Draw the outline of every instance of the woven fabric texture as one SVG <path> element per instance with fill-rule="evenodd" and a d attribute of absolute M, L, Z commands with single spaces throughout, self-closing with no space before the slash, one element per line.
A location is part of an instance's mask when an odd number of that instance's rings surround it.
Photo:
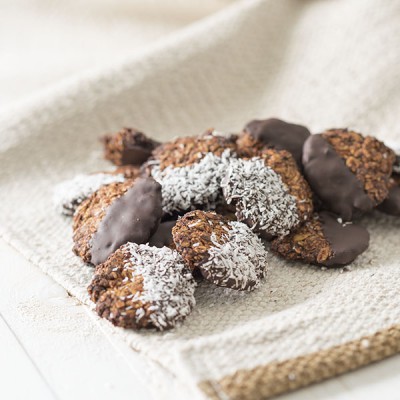
<path fill-rule="evenodd" d="M 50 201 L 54 184 L 75 174 L 105 169 L 109 165 L 102 160 L 98 137 L 105 132 L 117 130 L 122 126 L 135 126 L 161 140 L 180 135 L 199 133 L 212 126 L 221 131 L 236 132 L 250 119 L 274 116 L 307 125 L 315 133 L 324 128 L 347 126 L 392 142 L 400 139 L 398 112 L 400 105 L 400 4 L 397 0 L 275 1 L 246 0 L 235 4 L 168 37 L 109 70 L 85 75 L 68 82 L 0 115 L 0 235 L 84 303 L 92 307 L 85 290 L 94 270 L 83 264 L 72 254 L 71 222 L 54 212 Z M 362 220 L 371 232 L 371 247 L 347 270 L 324 270 L 295 263 L 287 263 L 270 255 L 267 277 L 260 289 L 252 293 L 237 293 L 202 284 L 196 289 L 197 308 L 181 327 L 165 333 L 143 332 L 138 333 L 112 328 L 114 332 L 124 336 L 130 345 L 158 362 L 191 387 L 200 399 L 210 392 L 197 389 L 199 382 L 221 382 L 238 372 L 297 359 L 369 337 L 400 323 L 400 247 L 398 243 L 400 220 L 377 213 Z M 225 398 L 235 396 L 221 385 L 210 396 Z"/>

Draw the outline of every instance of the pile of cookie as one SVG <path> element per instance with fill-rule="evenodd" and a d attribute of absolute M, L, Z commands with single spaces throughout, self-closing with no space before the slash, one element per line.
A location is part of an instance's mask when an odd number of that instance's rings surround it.
<path fill-rule="evenodd" d="M 204 279 L 215 285 L 236 290 L 248 291 L 256 289 L 265 275 L 268 261 L 267 249 L 288 260 L 296 260 L 325 267 L 346 266 L 369 247 L 369 234 L 365 228 L 354 223 L 356 219 L 376 208 L 389 214 L 400 216 L 400 161 L 393 151 L 375 138 L 345 129 L 332 129 L 312 136 L 306 127 L 274 119 L 250 121 L 240 134 L 223 134 L 211 129 L 198 136 L 180 137 L 162 144 L 133 129 L 126 128 L 103 138 L 104 154 L 115 166 L 114 170 L 78 176 L 69 181 L 58 184 L 54 193 L 54 201 L 60 212 L 73 218 L 73 250 L 83 261 L 96 267 L 88 291 L 99 315 L 119 326 L 132 329 L 151 328 L 162 330 L 173 327 L 190 313 L 195 304 L 194 292 L 197 280 Z"/>

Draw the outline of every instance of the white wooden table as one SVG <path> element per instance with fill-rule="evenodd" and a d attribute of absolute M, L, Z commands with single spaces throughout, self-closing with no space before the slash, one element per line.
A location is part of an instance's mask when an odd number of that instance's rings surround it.
<path fill-rule="evenodd" d="M 160 396 L 147 384 L 144 372 L 148 366 L 144 358 L 129 348 L 124 342 L 101 331 L 87 309 L 67 294 L 64 289 L 26 260 L 12 248 L 0 239 L 0 262 L 2 274 L 0 284 L 0 399 L 8 400 L 21 399 L 39 400 L 52 399 L 98 399 L 140 399 L 159 400 Z M 400 399 L 400 356 L 396 356 L 383 362 L 323 383 L 280 397 L 285 400 L 298 400 L 321 399 L 331 400 Z M 171 386 L 170 399 L 188 399 L 179 385 L 169 374 L 165 373 L 166 383 Z M 79 321 L 79 330 L 71 328 L 71 320 Z"/>

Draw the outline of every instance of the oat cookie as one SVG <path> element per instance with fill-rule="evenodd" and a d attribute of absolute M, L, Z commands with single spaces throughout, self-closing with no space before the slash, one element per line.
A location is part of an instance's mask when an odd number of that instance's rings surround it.
<path fill-rule="evenodd" d="M 76 210 L 81 203 L 102 187 L 114 183 L 121 183 L 125 181 L 125 176 L 122 174 L 95 173 L 97 174 L 90 174 L 86 175 L 82 174 L 77 175 L 73 179 L 61 182 L 55 186 L 53 194 L 53 203 L 59 213 L 69 216 L 73 216 Z"/>
<path fill-rule="evenodd" d="M 171 142 L 162 145 L 154 151 L 152 160 L 147 163 L 146 170 L 162 187 L 163 209 L 165 213 L 170 214 L 177 212 L 182 212 L 197 208 L 214 209 L 221 198 L 220 182 L 231 157 L 234 156 L 235 142 L 231 137 L 224 136 L 213 130 L 209 130 L 204 134 L 199 136 L 179 138 Z"/>
<path fill-rule="evenodd" d="M 125 165 L 129 164 L 136 165 L 140 165 L 146 161 L 150 156 L 152 152 L 160 143 L 147 137 L 144 133 L 132 128 L 124 128 L 113 135 L 107 135 L 103 137 L 104 149 L 104 157 L 112 162 L 116 165 Z"/>
<path fill-rule="evenodd" d="M 370 136 L 365 137 L 358 133 L 344 129 L 333 129 L 320 134 L 310 136 L 304 144 L 303 155 L 304 173 L 311 187 L 322 202 L 326 209 L 339 215 L 343 220 L 348 221 L 370 211 L 387 197 L 389 189 L 389 182 L 395 157 L 394 153 L 381 142 Z"/>
<path fill-rule="evenodd" d="M 80 174 L 69 180 L 61 182 L 55 186 L 53 194 L 53 204 L 60 213 L 69 216 L 74 216 L 73 215 L 80 204 L 103 186 L 113 183 L 123 182 L 127 179 L 134 179 L 140 176 L 140 169 L 131 165 L 127 165 L 115 169 L 111 171 L 105 171 L 97 173 L 87 174 Z"/>
<path fill-rule="evenodd" d="M 189 315 L 195 304 L 194 292 L 195 288 L 195 282 L 189 270 L 185 267 L 182 259 L 177 252 L 166 247 L 158 248 L 142 244 L 126 243 L 112 254 L 105 263 L 98 265 L 91 283 L 88 288 L 92 301 L 96 303 L 96 311 L 102 317 L 107 319 L 117 326 L 134 329 L 151 328 L 162 330 L 172 328 L 178 323 L 182 321 Z"/>
<path fill-rule="evenodd" d="M 255 152 L 268 148 L 273 148 L 279 150 L 286 150 L 290 152 L 298 164 L 301 165 L 302 151 L 303 145 L 306 139 L 310 136 L 310 132 L 306 127 L 292 123 L 288 123 L 279 119 L 273 118 L 263 120 L 254 120 L 249 122 L 245 127 L 237 142 L 238 151 L 243 155 L 249 157 L 256 156 Z"/>
<path fill-rule="evenodd" d="M 265 164 L 265 160 L 261 158 L 252 158 L 247 160 L 241 159 L 231 159 L 227 173 L 221 183 L 224 196 L 228 204 L 234 204 L 236 208 L 236 216 L 238 220 L 244 222 L 254 230 L 266 238 L 285 235 L 301 223 L 300 214 L 298 208 L 298 199 L 290 193 L 289 189 L 283 181 L 281 176 L 270 167 Z"/>
<path fill-rule="evenodd" d="M 188 213 L 178 220 L 173 230 L 173 236 L 177 251 L 180 253 L 185 263 L 192 271 L 199 269 L 204 278 L 219 286 L 240 290 L 252 290 L 259 286 L 260 280 L 264 277 L 267 264 L 267 253 L 261 240 L 244 224 L 240 222 L 228 220 L 214 212 L 206 212 L 197 210 Z"/>
<path fill-rule="evenodd" d="M 74 246 L 72 250 L 86 262 L 96 265 L 104 262 L 108 256 L 125 243 L 130 242 L 139 243 L 146 243 L 157 229 L 162 215 L 161 200 L 161 186 L 151 178 L 139 178 L 134 181 L 129 180 L 122 183 L 114 183 L 101 188 L 81 204 L 74 216 L 73 233 Z"/>
<path fill-rule="evenodd" d="M 369 235 L 367 230 L 361 226 L 350 223 L 345 223 L 330 213 L 326 212 L 322 212 L 316 215 L 309 221 L 302 225 L 299 229 L 287 236 L 275 239 L 271 244 L 271 250 L 286 259 L 291 260 L 298 260 L 313 264 L 329 267 L 345 266 L 355 260 L 354 259 L 368 248 L 369 242 Z"/>

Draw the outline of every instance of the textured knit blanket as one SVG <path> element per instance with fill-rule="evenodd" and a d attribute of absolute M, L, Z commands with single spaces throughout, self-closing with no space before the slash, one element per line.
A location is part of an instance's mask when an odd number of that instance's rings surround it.
<path fill-rule="evenodd" d="M 400 140 L 400 2 L 396 0 L 284 0 L 274 1 L 246 0 L 233 5 L 170 36 L 111 69 L 72 80 L 0 115 L 0 235 L 85 304 L 91 305 L 86 290 L 94 269 L 82 263 L 72 254 L 71 222 L 53 211 L 51 200 L 53 186 L 60 181 L 81 173 L 104 169 L 108 165 L 101 158 L 99 135 L 126 126 L 134 126 L 161 140 L 175 136 L 200 133 L 209 127 L 228 132 L 238 132 L 249 119 L 275 116 L 306 125 L 315 133 L 325 128 L 349 127 L 392 143 Z M 297 263 L 288 263 L 270 255 L 267 276 L 261 287 L 252 293 L 236 293 L 201 283 L 196 292 L 197 307 L 182 326 L 165 333 L 123 331 L 101 321 L 126 339 L 130 345 L 169 370 L 199 398 L 224 399 L 261 399 L 309 384 L 373 362 L 400 351 L 400 220 L 376 213 L 361 220 L 371 233 L 371 247 L 348 268 L 326 270 Z"/>

